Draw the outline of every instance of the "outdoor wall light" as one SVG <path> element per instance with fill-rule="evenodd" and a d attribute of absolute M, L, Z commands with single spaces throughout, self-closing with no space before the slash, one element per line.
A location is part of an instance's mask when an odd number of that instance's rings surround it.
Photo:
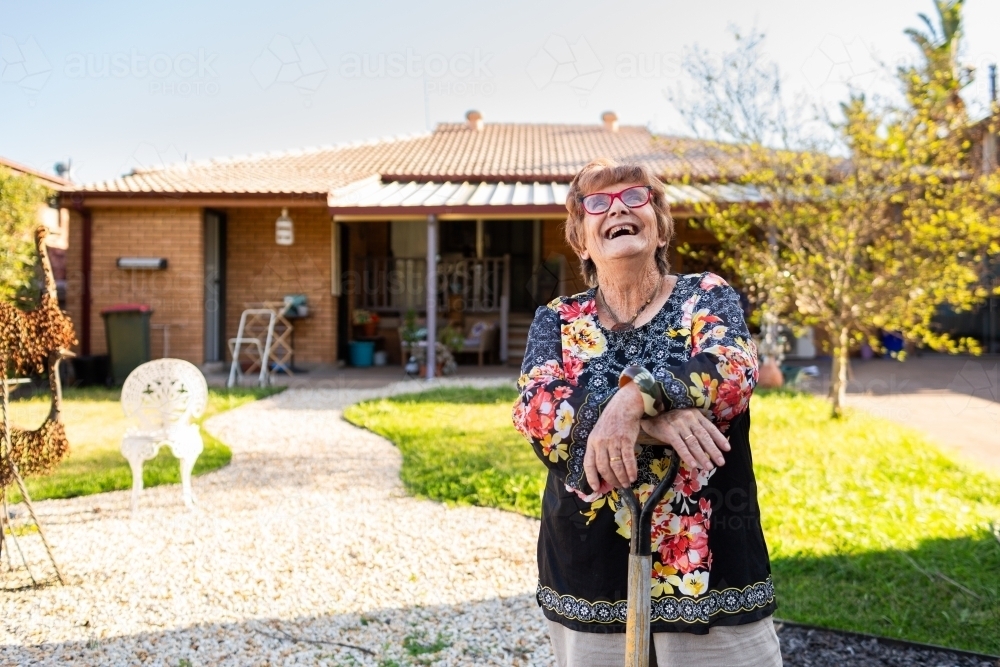
<path fill-rule="evenodd" d="M 294 236 L 293 221 L 288 215 L 287 208 L 283 208 L 281 215 L 276 221 L 275 226 L 275 239 L 277 245 L 291 246 L 294 242 Z"/>
<path fill-rule="evenodd" d="M 123 269 L 154 270 L 163 270 L 167 268 L 168 260 L 162 257 L 119 257 L 116 262 L 117 267 Z"/>

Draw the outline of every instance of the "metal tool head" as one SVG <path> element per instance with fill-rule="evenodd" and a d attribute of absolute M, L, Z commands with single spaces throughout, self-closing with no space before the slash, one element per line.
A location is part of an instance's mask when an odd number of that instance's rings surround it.
<path fill-rule="evenodd" d="M 680 460 L 678 454 L 673 449 L 669 447 L 670 463 L 666 472 L 644 504 L 640 504 L 633 487 L 619 489 L 623 500 L 629 508 L 632 517 L 631 526 L 630 553 L 634 555 L 651 555 L 651 526 L 652 516 L 656 507 L 674 483 L 679 466 Z M 666 444 L 654 439 L 652 443 L 638 443 L 661 445 Z"/>

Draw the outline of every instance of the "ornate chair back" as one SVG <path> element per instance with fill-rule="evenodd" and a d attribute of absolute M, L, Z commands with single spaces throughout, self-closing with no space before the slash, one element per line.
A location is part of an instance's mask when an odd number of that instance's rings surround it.
<path fill-rule="evenodd" d="M 173 427 L 185 425 L 203 414 L 207 401 L 207 384 L 201 371 L 191 363 L 178 359 L 158 359 L 140 365 L 126 378 L 121 395 L 121 403 L 126 416 L 136 420 L 143 432 L 169 431 Z"/>

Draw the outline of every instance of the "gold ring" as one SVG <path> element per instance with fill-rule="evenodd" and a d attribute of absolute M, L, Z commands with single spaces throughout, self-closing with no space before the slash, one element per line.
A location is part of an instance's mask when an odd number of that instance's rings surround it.
<path fill-rule="evenodd" d="M 690 435 L 684 437 L 683 439 L 686 440 L 690 438 L 697 437 L 692 434 L 688 434 Z"/>
<path fill-rule="evenodd" d="M 618 461 L 622 460 L 621 457 L 612 457 L 611 456 L 610 461 L 615 462 L 613 461 Z"/>

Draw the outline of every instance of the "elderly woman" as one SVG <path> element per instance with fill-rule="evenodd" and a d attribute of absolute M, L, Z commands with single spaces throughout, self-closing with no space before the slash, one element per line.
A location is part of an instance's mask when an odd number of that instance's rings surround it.
<path fill-rule="evenodd" d="M 665 447 L 635 445 L 640 430 L 673 448 L 682 460 L 676 482 L 655 511 L 652 526 L 651 626 L 658 665 L 781 665 L 781 655 L 771 616 L 776 606 L 759 512 L 749 444 L 749 401 L 757 379 L 756 349 L 747 328 L 736 290 L 712 272 L 670 274 L 667 249 L 674 230 L 662 183 L 642 166 L 597 159 L 575 176 L 567 197 L 566 239 L 580 257 L 588 291 L 556 300 L 537 310 L 530 331 L 512 419 L 548 468 L 538 548 L 539 583 L 536 597 L 548 621 L 552 644 L 559 666 L 621 665 L 624 657 L 630 514 L 617 489 L 631 485 L 643 500 L 665 473 L 670 459 Z"/>

